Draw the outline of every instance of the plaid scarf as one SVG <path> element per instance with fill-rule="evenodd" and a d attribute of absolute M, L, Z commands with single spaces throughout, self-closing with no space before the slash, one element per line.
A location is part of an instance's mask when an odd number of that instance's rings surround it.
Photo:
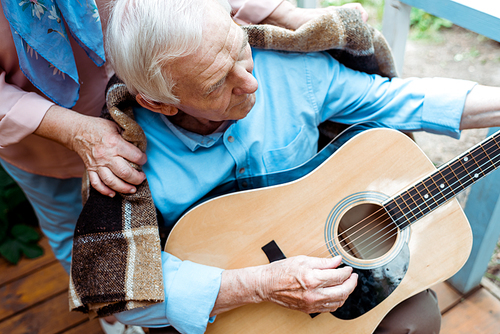
<path fill-rule="evenodd" d="M 161 251 L 156 212 L 148 186 L 147 180 L 137 187 L 137 194 L 118 194 L 113 198 L 102 195 L 89 186 L 88 180 L 84 178 L 83 190 L 84 206 L 76 227 L 74 236 L 72 266 L 70 277 L 70 309 L 88 313 L 92 316 L 103 316 L 160 302 L 165 299 L 161 264 Z M 327 50 L 336 59 L 353 69 L 393 78 L 396 74 L 393 58 L 386 41 L 380 33 L 363 22 L 357 10 L 340 8 L 334 12 L 310 21 L 295 31 L 268 25 L 253 25 L 243 27 L 249 35 L 249 42 L 252 47 L 285 51 L 296 51 L 307 52 Z M 107 108 L 103 116 L 114 121 L 123 129 L 123 138 L 133 143 L 144 152 L 146 147 L 146 139 L 142 130 L 133 119 L 132 109 L 135 103 L 135 98 L 129 94 L 124 84 L 114 77 L 108 85 L 106 95 Z M 330 123 L 325 123 L 320 129 L 324 135 L 331 137 L 335 127 Z"/>

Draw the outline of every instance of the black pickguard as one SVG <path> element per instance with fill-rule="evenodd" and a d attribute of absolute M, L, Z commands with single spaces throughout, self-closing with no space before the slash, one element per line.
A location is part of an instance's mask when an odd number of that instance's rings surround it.
<path fill-rule="evenodd" d="M 398 255 L 389 263 L 380 267 L 372 269 L 358 269 L 354 268 L 354 270 L 359 276 L 357 286 L 352 294 L 348 298 L 343 306 L 332 313 L 335 317 L 345 320 L 352 320 L 366 313 L 374 308 L 389 296 L 398 286 L 404 277 L 408 269 L 410 257 L 410 253 L 407 245 L 405 244 Z"/>

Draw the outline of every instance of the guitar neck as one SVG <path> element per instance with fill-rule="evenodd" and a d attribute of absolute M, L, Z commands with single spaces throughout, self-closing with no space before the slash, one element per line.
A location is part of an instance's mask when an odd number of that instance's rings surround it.
<path fill-rule="evenodd" d="M 416 221 L 456 196 L 461 192 L 500 166 L 500 131 L 499 131 L 456 158 L 443 165 L 433 173 L 384 203 L 384 207 L 395 223 L 402 229 Z"/>

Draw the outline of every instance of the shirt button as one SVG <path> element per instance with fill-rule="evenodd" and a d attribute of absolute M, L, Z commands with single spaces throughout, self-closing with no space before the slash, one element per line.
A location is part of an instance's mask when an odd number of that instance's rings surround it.
<path fill-rule="evenodd" d="M 244 188 L 248 187 L 248 183 L 245 181 L 242 182 L 242 187 L 244 187 Z"/>
<path fill-rule="evenodd" d="M 228 139 L 229 142 L 232 143 L 234 142 L 234 137 L 233 136 L 229 136 Z"/>
<path fill-rule="evenodd" d="M 243 174 L 245 172 L 245 168 L 241 168 L 239 171 L 240 174 Z"/>

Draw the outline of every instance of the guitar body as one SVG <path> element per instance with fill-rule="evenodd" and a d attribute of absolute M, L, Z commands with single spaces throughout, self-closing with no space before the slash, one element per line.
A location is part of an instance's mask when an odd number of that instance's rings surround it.
<path fill-rule="evenodd" d="M 469 224 L 458 202 L 454 198 L 405 229 L 397 229 L 381 252 L 359 256 L 341 245 L 339 236 L 342 230 L 349 229 L 350 220 L 365 217 L 380 208 L 383 201 L 435 171 L 435 167 L 415 143 L 404 134 L 391 129 L 371 129 L 356 135 L 348 141 L 315 170 L 297 180 L 279 185 L 225 195 L 205 202 L 185 214 L 174 227 L 167 242 L 166 251 L 182 259 L 226 269 L 231 269 L 266 264 L 270 261 L 261 248 L 273 240 L 286 257 L 305 255 L 323 257 L 341 254 L 345 262 L 358 270 L 372 272 L 391 270 L 396 273 L 397 284 L 388 283 L 393 287 L 376 304 L 356 314 L 356 301 L 349 299 L 352 309 L 338 314 L 323 313 L 314 317 L 270 303 L 244 306 L 219 315 L 214 323 L 208 325 L 207 333 L 354 333 L 358 334 L 371 333 L 390 310 L 403 300 L 439 282 L 446 280 L 460 269 L 468 258 L 472 244 L 472 236 Z M 376 294 L 370 288 L 358 280 L 357 291 L 365 295 Z"/>

